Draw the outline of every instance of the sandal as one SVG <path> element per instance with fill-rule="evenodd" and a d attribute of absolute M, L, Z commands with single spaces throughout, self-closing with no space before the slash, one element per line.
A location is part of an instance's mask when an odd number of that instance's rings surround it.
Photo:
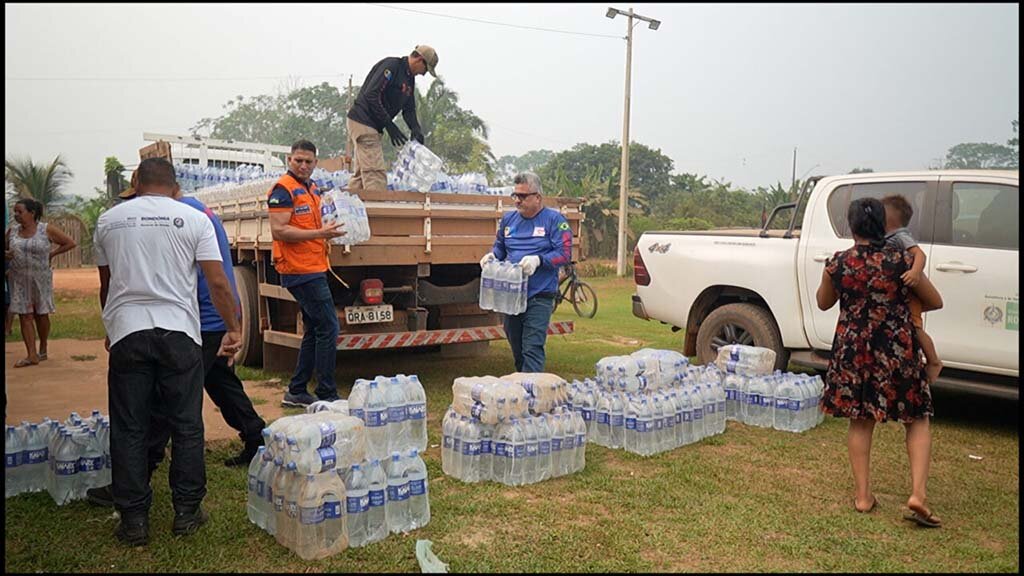
<path fill-rule="evenodd" d="M 40 362 L 33 362 L 27 358 L 24 358 L 19 360 L 14 364 L 14 368 L 19 368 L 29 366 L 36 365 Z"/>
<path fill-rule="evenodd" d="M 47 353 L 39 353 L 38 356 L 40 361 L 43 361 L 48 359 L 48 357 Z"/>
<path fill-rule="evenodd" d="M 856 498 L 853 499 L 853 506 L 855 511 L 859 513 L 866 514 L 873 512 L 877 506 L 878 502 L 876 497 L 872 497 L 872 502 L 870 507 L 866 510 L 860 510 L 856 505 Z"/>
<path fill-rule="evenodd" d="M 933 528 L 938 528 L 942 526 L 941 520 L 930 511 L 925 509 L 920 511 L 914 510 L 904 515 L 904 520 L 915 522 L 917 524 L 922 527 Z"/>

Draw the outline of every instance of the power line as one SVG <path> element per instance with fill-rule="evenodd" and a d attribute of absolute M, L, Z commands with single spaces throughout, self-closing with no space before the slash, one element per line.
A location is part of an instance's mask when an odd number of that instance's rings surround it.
<path fill-rule="evenodd" d="M 216 81 L 274 80 L 289 79 L 343 77 L 349 75 L 344 73 L 337 73 L 333 74 L 309 74 L 278 76 L 238 77 L 5 77 L 5 81 L 78 81 L 143 82 Z"/>
<path fill-rule="evenodd" d="M 453 19 L 515 28 L 582 36 L 605 38 L 622 39 L 622 37 L 614 35 L 588 33 L 529 26 L 512 24 L 458 16 L 449 15 L 382 4 L 368 3 L 368 5 L 409 12 Z"/>

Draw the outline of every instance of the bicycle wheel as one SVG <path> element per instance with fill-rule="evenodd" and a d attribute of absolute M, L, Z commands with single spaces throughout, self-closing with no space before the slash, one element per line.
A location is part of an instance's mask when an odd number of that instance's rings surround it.
<path fill-rule="evenodd" d="M 581 317 L 592 318 L 596 315 L 598 304 L 596 293 L 590 285 L 581 281 L 573 284 L 570 293 L 570 299 L 577 314 Z"/>

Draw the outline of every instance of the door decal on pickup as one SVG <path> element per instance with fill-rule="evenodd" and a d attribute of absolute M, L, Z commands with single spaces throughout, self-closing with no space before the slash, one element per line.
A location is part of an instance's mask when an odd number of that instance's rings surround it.
<path fill-rule="evenodd" d="M 1009 331 L 1019 331 L 1019 300 L 995 296 L 986 296 L 985 301 L 982 306 L 981 323 L 984 327 L 996 329 L 1001 329 Z"/>
<path fill-rule="evenodd" d="M 665 254 L 670 249 L 671 243 L 667 243 L 663 245 L 657 243 L 653 243 L 647 250 L 651 253 L 657 252 L 661 254 Z"/>

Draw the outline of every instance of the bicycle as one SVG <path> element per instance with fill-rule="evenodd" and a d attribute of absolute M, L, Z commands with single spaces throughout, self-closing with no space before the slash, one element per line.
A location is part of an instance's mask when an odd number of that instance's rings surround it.
<path fill-rule="evenodd" d="M 555 311 L 563 300 L 567 300 L 571 302 L 575 311 L 580 317 L 592 318 L 596 315 L 598 304 L 597 294 L 590 285 L 580 279 L 577 273 L 575 265 L 570 263 L 560 271 L 559 289 L 555 301 Z"/>

